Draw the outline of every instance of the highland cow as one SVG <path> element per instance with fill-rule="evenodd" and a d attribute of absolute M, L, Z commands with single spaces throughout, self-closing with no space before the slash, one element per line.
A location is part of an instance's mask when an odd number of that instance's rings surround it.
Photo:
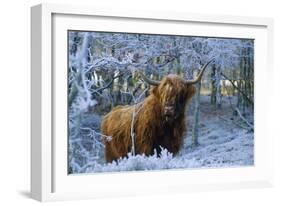
<path fill-rule="evenodd" d="M 195 93 L 196 89 L 193 85 L 199 81 L 200 81 L 204 72 L 211 60 L 202 67 L 197 77 L 193 80 L 186 80 L 179 76 L 171 74 L 165 77 L 160 81 L 151 80 L 140 72 L 142 79 L 149 84 L 153 86 L 148 97 L 145 98 L 142 102 L 135 105 L 119 106 L 116 107 L 104 117 L 101 126 L 101 130 L 103 134 L 112 137 L 110 141 L 105 141 L 105 158 L 107 162 L 111 162 L 121 157 L 125 157 L 132 149 L 132 143 L 134 144 L 135 154 L 139 154 L 152 155 L 156 151 L 158 155 L 162 148 L 165 148 L 174 155 L 178 153 L 183 143 L 183 139 L 187 126 L 185 117 L 186 105 Z M 132 140 L 132 134 L 134 134 L 134 143 Z M 134 118 L 133 125 L 132 123 L 133 117 Z"/>

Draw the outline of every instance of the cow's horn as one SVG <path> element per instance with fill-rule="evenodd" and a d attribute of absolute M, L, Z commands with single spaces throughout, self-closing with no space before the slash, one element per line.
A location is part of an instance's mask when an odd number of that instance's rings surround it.
<path fill-rule="evenodd" d="M 202 67 L 200 70 L 200 71 L 196 78 L 192 80 L 186 80 L 186 84 L 191 85 L 189 84 L 194 84 L 201 80 L 202 77 L 204 72 L 207 67 L 214 59 L 214 58 L 209 61 L 204 65 Z"/>
<path fill-rule="evenodd" d="M 139 73 L 143 80 L 147 83 L 154 86 L 158 86 L 160 83 L 160 81 L 150 79 L 145 75 L 141 72 L 139 70 Z"/>

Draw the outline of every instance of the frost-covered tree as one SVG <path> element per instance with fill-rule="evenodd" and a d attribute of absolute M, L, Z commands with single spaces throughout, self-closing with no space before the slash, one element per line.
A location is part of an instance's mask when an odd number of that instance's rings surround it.
<path fill-rule="evenodd" d="M 144 83 L 139 76 L 137 71 L 141 70 L 151 78 L 159 80 L 169 73 L 175 73 L 187 79 L 193 79 L 200 67 L 212 58 L 216 58 L 211 67 L 207 70 L 202 81 L 197 84 L 197 93 L 194 99 L 192 113 L 194 118 L 192 136 L 194 145 L 198 144 L 200 116 L 200 106 L 201 86 L 206 87 L 210 92 L 211 103 L 217 108 L 221 108 L 224 86 L 222 82 L 229 81 L 233 95 L 237 95 L 237 108 L 242 109 L 242 117 L 248 107 L 253 106 L 253 40 L 202 37 L 180 36 L 120 33 L 100 32 L 87 32 L 69 31 L 68 54 L 69 59 L 68 70 L 69 142 L 69 173 L 77 173 L 85 171 L 91 166 L 103 163 L 103 141 L 110 141 L 110 137 L 100 134 L 100 122 L 102 117 L 117 105 L 134 104 L 142 100 L 149 91 L 149 86 Z"/>

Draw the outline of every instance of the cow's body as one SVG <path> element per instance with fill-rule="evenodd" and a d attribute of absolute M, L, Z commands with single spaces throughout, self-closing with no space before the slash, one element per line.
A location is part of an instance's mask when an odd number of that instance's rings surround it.
<path fill-rule="evenodd" d="M 184 96 L 185 100 L 181 106 L 173 115 L 177 113 L 178 117 L 172 116 L 170 121 L 165 114 L 165 107 L 159 96 L 158 87 L 154 88 L 149 96 L 142 102 L 134 106 L 117 106 L 103 118 L 101 130 L 103 134 L 112 137 L 111 141 L 105 141 L 105 157 L 107 162 L 111 162 L 127 155 L 127 153 L 131 151 L 132 143 L 131 133 L 133 132 L 135 136 L 135 154 L 153 155 L 155 148 L 158 153 L 160 152 L 160 147 L 166 148 L 170 152 L 174 154 L 178 153 L 183 141 L 183 135 L 186 129 L 185 110 L 187 100 L 191 98 L 195 91 L 194 87 L 190 86 L 188 94 L 184 93 L 186 87 L 182 87 L 182 95 Z M 131 131 L 132 120 L 134 110 L 135 112 L 134 129 Z M 158 86 L 164 90 L 165 88 Z"/>
<path fill-rule="evenodd" d="M 105 158 L 108 163 L 121 157 L 125 157 L 131 151 L 132 145 L 132 133 L 134 136 L 135 153 L 149 155 L 153 154 L 154 150 L 159 154 L 161 147 L 166 149 L 173 154 L 177 154 L 182 146 L 184 134 L 186 130 L 186 122 L 185 118 L 186 106 L 189 100 L 191 99 L 195 92 L 194 84 L 201 80 L 204 71 L 208 65 L 212 60 L 203 66 L 196 79 L 192 80 L 186 80 L 177 75 L 168 75 L 160 81 L 151 80 L 141 73 L 140 73 L 144 81 L 154 86 L 150 92 L 150 95 L 137 105 L 127 106 L 117 106 L 103 118 L 101 129 L 103 134 L 112 137 L 111 141 L 105 141 Z M 133 115 L 135 121 L 132 123 Z"/>

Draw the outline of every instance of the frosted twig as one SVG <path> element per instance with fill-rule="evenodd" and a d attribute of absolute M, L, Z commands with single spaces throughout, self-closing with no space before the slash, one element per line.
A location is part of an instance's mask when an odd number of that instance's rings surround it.
<path fill-rule="evenodd" d="M 132 116 L 131 127 L 131 132 L 130 130 L 131 135 L 131 139 L 132 143 L 131 150 L 133 151 L 131 151 L 133 156 L 135 156 L 135 135 L 134 130 L 135 116 L 136 114 L 135 113 L 136 105 L 134 105 Z"/>
<path fill-rule="evenodd" d="M 143 97 L 146 92 L 147 92 L 148 88 L 146 88 L 139 96 L 136 100 L 135 104 L 136 103 L 139 102 L 142 97 Z"/>
<path fill-rule="evenodd" d="M 101 133 L 97 132 L 93 129 L 89 128 L 84 128 L 82 127 L 79 129 L 84 130 L 88 130 L 91 136 L 95 138 L 96 136 L 97 135 L 101 137 L 105 140 L 107 141 L 111 141 L 112 137 L 110 136 L 105 135 Z"/>
<path fill-rule="evenodd" d="M 254 126 L 247 121 L 241 114 L 238 108 L 235 109 L 235 110 L 238 114 L 241 119 L 253 130 L 254 130 Z"/>
<path fill-rule="evenodd" d="M 133 98 L 135 103 L 133 107 L 132 119 L 131 124 L 131 131 L 130 129 L 131 136 L 132 146 L 131 151 L 132 149 L 132 155 L 136 156 L 135 155 L 135 134 L 134 129 L 135 119 L 136 115 L 140 112 L 141 109 L 143 104 L 139 104 L 138 106 L 139 106 L 138 110 L 136 111 L 137 104 L 136 104 L 141 98 L 145 93 L 147 90 L 146 88 L 139 96 L 136 100 L 134 96 L 131 92 L 131 94 Z"/>
<path fill-rule="evenodd" d="M 238 87 L 237 87 L 233 81 L 224 74 L 221 72 L 221 75 L 232 84 L 235 89 L 237 89 L 237 91 L 241 93 L 252 106 L 254 105 L 253 101 Z"/>

